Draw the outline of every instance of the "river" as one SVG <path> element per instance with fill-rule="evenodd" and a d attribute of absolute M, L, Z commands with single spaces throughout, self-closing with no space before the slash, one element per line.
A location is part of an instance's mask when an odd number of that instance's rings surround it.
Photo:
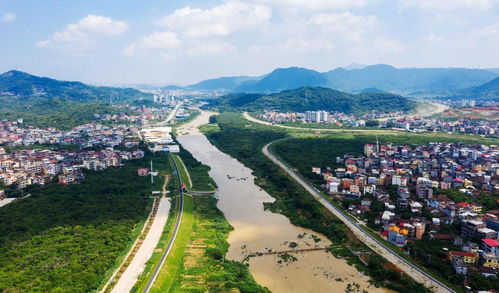
<path fill-rule="evenodd" d="M 291 224 L 285 216 L 264 210 L 263 203 L 275 201 L 272 197 L 254 183 L 254 177 L 251 170 L 233 158 L 215 148 L 201 132 L 196 127 L 207 123 L 211 113 L 203 111 L 196 119 L 178 129 L 180 143 L 198 160 L 211 167 L 210 175 L 215 181 L 219 188 L 217 195 L 219 199 L 218 206 L 234 229 L 229 235 L 228 240 L 230 247 L 227 255 L 228 259 L 242 261 L 249 253 L 290 250 L 290 246 L 296 246 L 301 249 L 330 246 L 331 242 L 323 235 Z M 345 288 L 350 284 L 356 283 L 363 289 L 369 292 L 387 292 L 387 290 L 371 286 L 368 282 L 369 278 L 358 271 L 354 267 L 347 264 L 345 260 L 337 258 L 325 251 L 321 250 L 292 254 L 296 259 L 284 259 L 275 255 L 267 255 L 249 258 L 249 268 L 256 281 L 260 284 L 267 287 L 274 293 L 337 292 L 345 292 Z"/>

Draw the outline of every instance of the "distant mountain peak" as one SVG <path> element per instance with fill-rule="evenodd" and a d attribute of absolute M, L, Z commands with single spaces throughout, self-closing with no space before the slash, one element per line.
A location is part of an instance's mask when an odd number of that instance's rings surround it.
<path fill-rule="evenodd" d="M 1 77 L 8 78 L 16 76 L 33 76 L 29 74 L 28 73 L 17 70 L 10 70 L 5 72 L 1 74 L 0 75 Z"/>
<path fill-rule="evenodd" d="M 357 69 L 362 69 L 368 67 L 369 65 L 358 64 L 356 63 L 352 63 L 344 67 L 338 67 L 341 68 L 348 70 Z"/>

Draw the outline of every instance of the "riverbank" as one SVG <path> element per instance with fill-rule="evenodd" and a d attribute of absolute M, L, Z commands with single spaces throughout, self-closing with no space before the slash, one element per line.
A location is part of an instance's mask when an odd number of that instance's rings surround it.
<path fill-rule="evenodd" d="M 211 168 L 210 175 L 215 181 L 219 189 L 217 195 L 219 199 L 218 206 L 234 229 L 230 234 L 228 240 L 230 245 L 226 258 L 242 262 L 249 255 L 259 252 L 288 250 L 292 247 L 297 248 L 308 248 L 318 246 L 329 246 L 333 244 L 326 235 L 293 225 L 287 217 L 264 208 L 269 208 L 275 203 L 275 199 L 254 183 L 256 179 L 252 171 L 233 158 L 214 147 L 196 128 L 201 125 L 207 123 L 211 113 L 203 112 L 201 116 L 178 131 L 182 135 L 177 138 L 186 149 L 190 151 L 197 159 Z M 289 254 L 272 254 L 248 258 L 249 269 L 258 283 L 269 288 L 273 292 L 344 292 L 347 287 L 358 287 L 369 292 L 387 292 L 381 288 L 376 288 L 369 283 L 370 279 L 357 270 L 355 266 L 351 266 L 343 259 L 345 252 L 336 251 L 336 256 L 328 252 L 321 250 L 317 251 Z M 247 150 L 249 157 L 260 151 L 256 148 Z M 334 225 L 334 218 L 330 218 L 330 223 Z"/>

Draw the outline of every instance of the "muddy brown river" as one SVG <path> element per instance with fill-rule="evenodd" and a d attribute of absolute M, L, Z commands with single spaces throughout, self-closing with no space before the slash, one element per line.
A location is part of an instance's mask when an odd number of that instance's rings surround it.
<path fill-rule="evenodd" d="M 230 234 L 228 240 L 230 247 L 226 258 L 241 261 L 249 254 L 258 252 L 279 251 L 289 250 L 296 245 L 297 249 L 304 249 L 329 246 L 331 242 L 323 235 L 291 224 L 285 216 L 264 210 L 263 203 L 275 201 L 272 197 L 254 183 L 254 177 L 251 170 L 230 156 L 220 151 L 210 143 L 206 137 L 198 131 L 197 127 L 208 122 L 209 116 L 213 113 L 204 112 L 194 120 L 178 129 L 179 141 L 193 156 L 204 164 L 211 167 L 210 175 L 215 181 L 218 186 L 218 208 L 224 212 L 225 216 L 234 229 Z M 360 285 L 360 291 L 365 290 L 369 292 L 387 292 L 388 290 L 374 287 L 369 284 L 369 278 L 344 261 L 323 250 L 289 254 L 295 257 L 280 257 L 274 254 L 253 257 L 249 258 L 249 267 L 250 271 L 258 283 L 269 288 L 273 293 L 336 292 L 344 292 L 348 285 L 354 283 Z"/>

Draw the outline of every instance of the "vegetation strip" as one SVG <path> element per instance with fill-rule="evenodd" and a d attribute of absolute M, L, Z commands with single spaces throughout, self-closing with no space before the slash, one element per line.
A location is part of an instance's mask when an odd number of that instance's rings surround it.
<path fill-rule="evenodd" d="M 180 174 L 182 178 L 182 182 L 189 188 L 192 188 L 192 181 L 188 170 L 181 158 L 176 154 L 172 154 L 173 159 L 174 159 L 179 167 Z"/>
<path fill-rule="evenodd" d="M 182 223 L 179 228 L 175 240 L 169 248 L 169 252 L 164 259 L 163 262 L 159 268 L 157 276 L 150 289 L 151 292 L 169 292 L 174 280 L 177 276 L 180 270 L 185 249 L 191 235 L 194 220 L 193 217 L 193 204 L 192 197 L 186 194 L 184 196 L 184 210 L 182 214 Z"/>
<path fill-rule="evenodd" d="M 178 167 L 176 161 L 171 157 L 175 167 L 177 177 L 179 184 L 179 196 L 180 202 L 177 216 L 177 220 L 174 228 L 172 237 L 170 238 L 166 248 L 164 251 L 158 264 L 155 268 L 144 289 L 142 292 L 145 293 L 149 292 L 165 260 L 168 255 L 175 240 L 181 223 L 184 207 L 184 196 L 182 186 L 182 181 Z"/>

